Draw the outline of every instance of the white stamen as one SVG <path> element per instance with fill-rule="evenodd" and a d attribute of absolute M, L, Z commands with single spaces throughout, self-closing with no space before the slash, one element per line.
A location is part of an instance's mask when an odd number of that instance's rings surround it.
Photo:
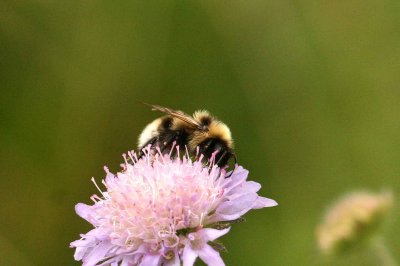
<path fill-rule="evenodd" d="M 106 198 L 104 194 L 99 187 L 96 182 L 93 176 L 91 179 L 91 180 L 94 184 L 98 190 L 103 196 L 105 198 Z"/>

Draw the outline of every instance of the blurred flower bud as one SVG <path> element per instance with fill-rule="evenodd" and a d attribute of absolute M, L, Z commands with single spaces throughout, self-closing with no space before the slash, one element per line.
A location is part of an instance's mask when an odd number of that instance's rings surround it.
<path fill-rule="evenodd" d="M 389 192 L 385 192 L 377 194 L 366 192 L 356 192 L 348 195 L 337 201 L 327 212 L 322 222 L 317 229 L 317 239 L 320 250 L 326 254 L 334 254 L 354 246 L 373 235 L 377 230 L 388 213 L 393 204 L 393 195 Z"/>

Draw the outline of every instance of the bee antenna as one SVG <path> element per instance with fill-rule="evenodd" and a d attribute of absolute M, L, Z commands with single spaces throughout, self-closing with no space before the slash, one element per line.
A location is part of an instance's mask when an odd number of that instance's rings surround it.
<path fill-rule="evenodd" d="M 154 106 L 154 105 L 144 102 L 141 101 L 141 103 L 147 106 L 152 108 L 153 110 Z"/>

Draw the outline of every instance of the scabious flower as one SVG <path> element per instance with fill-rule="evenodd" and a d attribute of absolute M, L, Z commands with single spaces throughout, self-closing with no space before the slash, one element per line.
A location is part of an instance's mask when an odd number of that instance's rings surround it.
<path fill-rule="evenodd" d="M 336 254 L 351 247 L 373 235 L 383 222 L 393 204 L 393 197 L 391 193 L 385 192 L 378 194 L 367 192 L 354 192 L 341 199 L 330 208 L 327 212 L 322 223 L 317 227 L 317 239 L 321 252 L 328 254 Z"/>
<path fill-rule="evenodd" d="M 228 233 L 231 223 L 250 210 L 278 205 L 274 200 L 258 196 L 257 192 L 261 186 L 257 182 L 245 181 L 249 172 L 238 165 L 230 176 L 217 166 L 211 157 L 208 165 L 202 164 L 202 158 L 193 161 L 187 156 L 171 158 L 168 154 L 150 155 L 149 151 L 145 156 L 139 159 L 133 153 L 129 153 L 130 164 L 126 158 L 122 171 L 114 175 L 105 167 L 106 177 L 102 182 L 106 188 L 100 196 L 92 195 L 93 205 L 77 204 L 75 209 L 77 214 L 92 224 L 95 228 L 85 234 L 81 234 L 81 239 L 70 243 L 71 247 L 76 248 L 74 258 L 82 261 L 84 266 L 99 265 L 119 265 L 123 266 L 142 265 L 193 265 L 198 256 L 208 265 L 224 265 L 214 240 Z"/>

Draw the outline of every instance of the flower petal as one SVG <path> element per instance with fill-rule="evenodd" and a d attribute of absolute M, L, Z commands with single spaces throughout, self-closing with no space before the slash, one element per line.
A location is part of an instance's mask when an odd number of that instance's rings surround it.
<path fill-rule="evenodd" d="M 87 256 L 82 259 L 83 263 L 83 266 L 92 266 L 96 265 L 99 261 L 103 260 L 108 251 L 112 248 L 112 244 L 108 242 L 104 242 L 100 243 L 94 248 L 90 252 Z"/>
<path fill-rule="evenodd" d="M 247 178 L 248 172 L 249 171 L 243 168 L 243 167 L 239 165 L 235 165 L 235 168 L 233 170 L 226 173 L 226 176 L 230 176 L 230 177 L 226 179 L 229 179 L 235 176 L 245 176 L 245 178 Z"/>
<path fill-rule="evenodd" d="M 75 210 L 76 212 L 79 216 L 87 221 L 92 224 L 95 225 L 97 224 L 97 220 L 93 217 L 93 206 L 90 206 L 82 203 L 78 203 L 77 205 L 76 203 Z"/>
<path fill-rule="evenodd" d="M 222 230 L 220 230 L 209 228 L 202 229 L 202 230 L 204 233 L 204 237 L 207 242 L 210 241 L 212 241 L 224 235 L 229 232 L 230 228 L 230 227 Z"/>
<path fill-rule="evenodd" d="M 72 248 L 74 247 L 79 248 L 77 247 L 82 247 L 86 248 L 93 247 L 95 246 L 97 241 L 96 241 L 94 237 L 91 237 L 87 238 L 76 240 L 70 243 L 70 247 Z"/>
<path fill-rule="evenodd" d="M 193 266 L 195 261 L 198 256 L 197 252 L 193 251 L 189 245 L 188 245 L 184 247 L 182 258 L 183 266 Z"/>
<path fill-rule="evenodd" d="M 256 201 L 258 197 L 259 196 L 255 193 L 247 193 L 249 194 L 245 194 L 238 197 L 233 200 L 224 202 L 220 204 L 220 205 L 216 210 L 216 214 L 220 217 L 227 220 L 233 220 L 238 218 L 250 210 Z"/>
<path fill-rule="evenodd" d="M 255 193 L 259 191 L 261 187 L 262 186 L 258 183 L 253 181 L 247 181 L 246 183 L 245 181 L 244 187 L 243 189 L 249 192 L 253 192 Z"/>
<path fill-rule="evenodd" d="M 120 266 L 129 266 L 129 259 L 125 258 L 121 261 Z"/>
<path fill-rule="evenodd" d="M 207 265 L 212 266 L 225 266 L 225 265 L 219 253 L 212 248 L 212 247 L 208 245 L 204 245 L 204 247 L 200 250 L 198 252 L 199 256 Z"/>
<path fill-rule="evenodd" d="M 258 209 L 266 207 L 270 207 L 277 206 L 278 204 L 277 202 L 271 199 L 259 196 L 255 204 L 252 208 L 253 209 Z"/>
<path fill-rule="evenodd" d="M 159 255 L 155 255 L 147 254 L 149 255 L 144 255 L 140 264 L 142 266 L 147 266 L 151 265 L 153 266 L 159 265 L 160 260 L 161 256 Z"/>
<path fill-rule="evenodd" d="M 228 189 L 232 189 L 238 185 L 244 182 L 247 178 L 249 172 L 250 171 L 246 170 L 240 166 L 235 169 L 234 172 L 231 177 L 227 178 L 224 181 L 226 182 L 222 182 L 221 186 L 222 185 Z"/>
<path fill-rule="evenodd" d="M 112 182 L 115 178 L 115 175 L 109 171 L 108 167 L 104 166 L 104 170 L 106 171 L 106 176 L 105 180 L 108 182 Z"/>
<path fill-rule="evenodd" d="M 88 249 L 87 247 L 76 247 L 76 249 L 74 255 L 74 259 L 77 261 L 81 260 L 84 256 L 86 253 Z"/>

